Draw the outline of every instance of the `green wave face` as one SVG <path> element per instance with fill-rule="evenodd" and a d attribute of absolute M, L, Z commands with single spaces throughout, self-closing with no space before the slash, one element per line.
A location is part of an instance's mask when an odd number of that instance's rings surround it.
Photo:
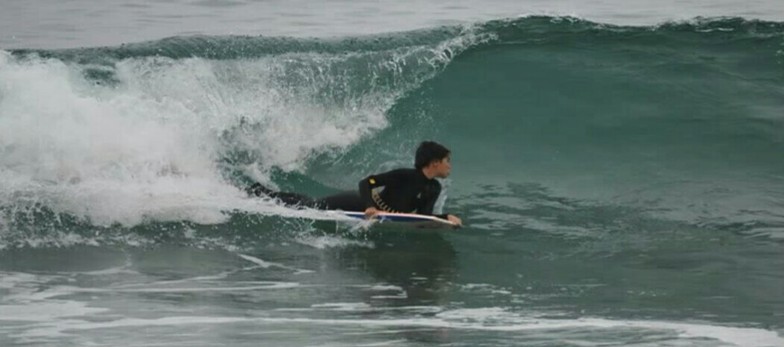
<path fill-rule="evenodd" d="M 354 188 L 358 179 L 369 173 L 411 164 L 413 150 L 420 140 L 436 139 L 453 149 L 454 171 L 449 192 L 452 205 L 464 213 L 514 207 L 535 196 L 641 209 L 672 219 L 694 223 L 781 225 L 779 211 L 784 194 L 782 116 L 784 101 L 784 24 L 731 18 L 710 18 L 646 27 L 610 26 L 567 17 L 530 17 L 363 37 L 308 39 L 265 37 L 178 37 L 114 47 L 56 50 L 17 50 L 0 54 L 0 173 L 5 183 L 0 190 L 4 229 L 47 224 L 58 218 L 32 216 L 66 215 L 79 225 L 127 227 L 184 220 L 205 225 L 225 223 L 235 211 L 281 215 L 277 207 L 249 203 L 240 188 L 255 179 L 286 189 L 317 195 Z"/>

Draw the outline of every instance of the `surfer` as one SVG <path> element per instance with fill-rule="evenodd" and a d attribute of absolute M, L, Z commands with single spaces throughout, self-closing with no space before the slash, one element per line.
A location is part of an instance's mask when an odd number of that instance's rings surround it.
<path fill-rule="evenodd" d="M 424 141 L 419 146 L 416 151 L 414 168 L 403 168 L 369 176 L 359 181 L 359 192 L 345 192 L 321 198 L 313 198 L 302 194 L 287 192 L 277 192 L 265 187 L 259 183 L 255 183 L 248 188 L 248 194 L 259 196 L 266 196 L 277 199 L 287 205 L 330 210 L 363 211 L 368 218 L 372 217 L 382 211 L 387 212 L 393 212 L 416 213 L 426 215 L 431 215 L 448 220 L 459 225 L 463 224 L 461 219 L 454 215 L 449 214 L 433 215 L 433 209 L 441 191 L 441 184 L 434 178 L 447 178 L 451 170 L 450 151 L 442 145 L 432 141 Z"/>

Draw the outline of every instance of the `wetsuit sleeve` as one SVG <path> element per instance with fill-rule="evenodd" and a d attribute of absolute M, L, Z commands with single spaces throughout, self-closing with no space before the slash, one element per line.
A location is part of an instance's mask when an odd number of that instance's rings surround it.
<path fill-rule="evenodd" d="M 435 184 L 432 189 L 429 195 L 428 194 L 428 199 L 424 201 L 422 208 L 417 211 L 419 214 L 430 215 L 443 219 L 448 219 L 446 214 L 442 214 L 434 215 L 433 211 L 435 204 L 440 196 L 441 188 L 440 184 Z"/>
<path fill-rule="evenodd" d="M 394 170 L 385 173 L 368 176 L 359 182 L 359 191 L 360 197 L 366 209 L 370 207 L 376 207 L 376 205 L 372 198 L 371 193 L 372 189 L 385 186 L 392 182 L 398 181 L 401 174 L 401 170 Z"/>

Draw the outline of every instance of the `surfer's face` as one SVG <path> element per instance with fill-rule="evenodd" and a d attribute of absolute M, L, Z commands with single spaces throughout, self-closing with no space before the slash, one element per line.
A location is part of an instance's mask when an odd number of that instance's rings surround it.
<path fill-rule="evenodd" d="M 448 177 L 451 171 L 451 160 L 449 155 L 441 160 L 432 163 L 435 173 L 435 177 L 444 178 Z"/>

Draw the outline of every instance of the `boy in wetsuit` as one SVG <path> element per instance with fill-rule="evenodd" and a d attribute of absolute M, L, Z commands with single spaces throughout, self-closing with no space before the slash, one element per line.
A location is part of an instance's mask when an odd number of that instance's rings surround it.
<path fill-rule="evenodd" d="M 372 217 L 382 211 L 389 212 L 400 212 L 433 215 L 433 209 L 441 190 L 441 184 L 434 178 L 446 178 L 451 172 L 450 151 L 436 142 L 426 141 L 421 143 L 417 149 L 415 159 L 415 169 L 398 169 L 375 175 L 368 176 L 359 182 L 359 195 L 355 192 L 346 192 L 317 199 L 300 194 L 284 192 L 275 192 L 257 183 L 248 188 L 248 193 L 259 196 L 264 195 L 278 199 L 285 204 L 322 209 L 337 209 L 347 211 L 363 211 L 367 217 Z M 451 214 L 434 215 L 460 225 L 461 219 Z"/>

